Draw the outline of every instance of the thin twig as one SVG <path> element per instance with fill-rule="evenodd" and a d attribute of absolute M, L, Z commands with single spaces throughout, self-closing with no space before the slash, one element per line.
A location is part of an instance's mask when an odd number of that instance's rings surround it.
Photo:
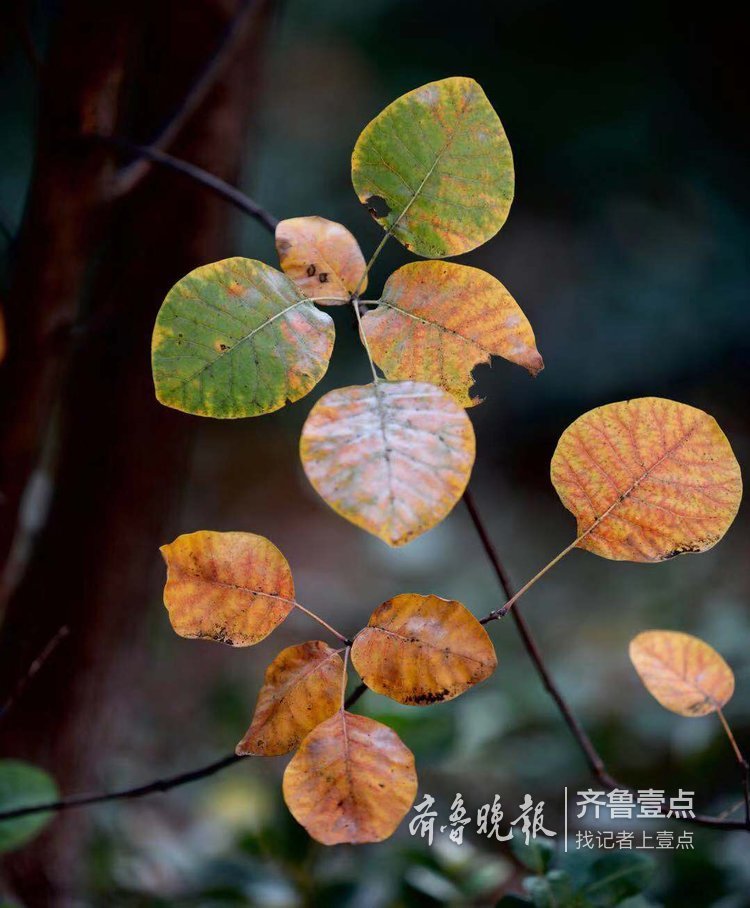
<path fill-rule="evenodd" d="M 346 636 L 342 634 L 334 628 L 327 622 L 315 613 L 296 602 L 294 602 L 294 607 L 308 616 L 325 628 L 347 646 L 351 646 L 351 641 Z"/>
<path fill-rule="evenodd" d="M 154 793 L 163 793 L 175 788 L 213 775 L 246 758 L 232 753 L 203 767 L 173 776 L 159 779 L 137 787 L 89 795 L 77 795 L 51 802 L 0 812 L 0 821 L 9 820 L 46 812 L 58 813 L 69 809 L 118 800 L 136 799 Z"/>
<path fill-rule="evenodd" d="M 172 143 L 183 127 L 200 105 L 221 74 L 240 42 L 250 13 L 255 11 L 259 0 L 243 0 L 236 13 L 228 23 L 213 53 L 205 63 L 180 103 L 167 120 L 160 128 L 147 146 L 151 152 L 164 151 Z M 136 160 L 121 169 L 114 179 L 113 189 L 115 197 L 129 193 L 147 173 L 155 158 L 150 155 L 141 153 Z"/>
<path fill-rule="evenodd" d="M 262 224 L 267 230 L 273 234 L 279 221 L 251 198 L 239 190 L 218 177 L 195 165 L 154 148 L 135 144 L 125 139 L 110 136 L 87 134 L 85 138 L 99 141 L 115 146 L 132 155 L 137 155 L 165 167 L 190 179 L 236 207 Z"/>
<path fill-rule="evenodd" d="M 31 664 L 24 676 L 20 678 L 6 701 L 0 709 L 0 720 L 6 715 L 22 695 L 26 687 L 59 645 L 69 634 L 69 628 L 64 624 L 52 637 Z"/>
<path fill-rule="evenodd" d="M 592 773 L 600 783 L 610 789 L 624 789 L 631 790 L 631 786 L 621 783 L 610 774 L 602 758 L 573 712 L 548 670 L 536 641 L 518 605 L 510 611 L 524 646 L 546 689 L 552 697 L 584 756 Z M 464 500 L 473 524 L 487 556 L 493 567 L 502 588 L 509 601 L 515 601 L 513 585 L 479 512 L 473 494 L 467 489 L 464 494 Z M 731 830 L 750 830 L 750 817 L 743 822 L 702 815 L 696 815 L 684 821 L 701 826 Z"/>
<path fill-rule="evenodd" d="M 729 724 L 721 708 L 717 708 L 717 713 L 738 762 L 741 768 L 743 789 L 745 806 L 745 817 L 748 828 L 750 828 L 750 765 L 739 747 Z"/>

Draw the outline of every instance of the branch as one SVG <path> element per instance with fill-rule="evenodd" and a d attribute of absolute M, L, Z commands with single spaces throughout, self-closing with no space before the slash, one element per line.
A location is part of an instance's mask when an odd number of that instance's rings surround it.
<path fill-rule="evenodd" d="M 22 695 L 28 684 L 43 666 L 59 645 L 69 635 L 69 627 L 63 624 L 53 636 L 34 660 L 24 675 L 19 679 L 10 695 L 0 709 L 0 720 L 11 709 Z"/>
<path fill-rule="evenodd" d="M 183 98 L 181 102 L 147 145 L 150 152 L 165 150 L 172 142 L 212 88 L 240 42 L 250 13 L 255 11 L 259 0 L 243 0 L 238 10 L 226 27 L 212 55 L 206 62 Z M 118 197 L 129 193 L 147 174 L 154 159 L 150 154 L 144 153 L 145 145 L 139 152 L 136 160 L 121 169 L 114 179 L 113 196 Z"/>
<path fill-rule="evenodd" d="M 548 670 L 535 639 L 517 604 L 511 613 L 525 648 L 545 687 L 554 701 L 583 754 L 592 773 L 599 782 L 610 789 L 626 789 L 631 790 L 631 786 L 618 782 L 608 771 L 603 759 L 571 709 Z M 513 600 L 515 594 L 511 581 L 478 510 L 472 493 L 467 489 L 464 494 L 464 500 L 479 538 L 508 600 Z M 698 815 L 684 821 L 696 825 L 729 830 L 750 830 L 750 817 L 744 821 L 734 821 L 703 815 Z"/>
<path fill-rule="evenodd" d="M 112 801 L 136 799 L 154 793 L 163 793 L 180 786 L 211 776 L 228 767 L 246 758 L 233 753 L 203 767 L 173 776 L 155 780 L 147 784 L 137 787 L 92 795 L 78 795 L 51 802 L 0 812 L 0 821 L 9 820 L 46 812 L 58 813 L 74 808 Z"/>
<path fill-rule="evenodd" d="M 274 233 L 279 220 L 264 209 L 248 196 L 230 184 L 197 166 L 150 146 L 142 146 L 120 138 L 96 134 L 89 134 L 84 137 L 114 146 L 130 154 L 163 166 L 190 179 L 231 204 L 263 225 L 269 232 Z"/>

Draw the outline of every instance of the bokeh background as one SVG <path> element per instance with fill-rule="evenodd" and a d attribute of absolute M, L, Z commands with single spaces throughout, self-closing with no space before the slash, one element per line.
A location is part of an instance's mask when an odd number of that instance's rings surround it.
<path fill-rule="evenodd" d="M 510 574 L 520 584 L 569 542 L 575 526 L 549 483 L 549 461 L 560 432 L 579 414 L 597 405 L 647 394 L 668 397 L 703 408 L 718 418 L 747 473 L 750 457 L 747 369 L 750 354 L 747 33 L 740 11 L 720 3 L 697 11 L 663 0 L 618 5 L 554 0 L 430 0 L 286 0 L 270 17 L 239 184 L 279 218 L 316 213 L 346 223 L 368 255 L 381 236 L 351 189 L 350 152 L 361 128 L 394 97 L 425 82 L 451 75 L 471 75 L 481 83 L 504 123 L 516 160 L 517 190 L 509 221 L 488 245 L 459 260 L 487 269 L 509 288 L 534 326 L 546 367 L 536 380 L 501 359 L 475 373 L 484 404 L 470 411 L 479 443 L 472 489 Z M 390 842 L 358 849 L 316 847 L 287 815 L 279 793 L 285 758 L 246 761 L 209 780 L 143 801 L 101 806 L 72 828 L 77 850 L 74 905 L 384 906 L 493 904 L 506 892 L 521 891 L 519 866 L 505 850 L 468 833 L 461 849 L 411 838 L 405 825 Z M 615 774 L 637 787 L 692 788 L 703 812 L 724 811 L 741 796 L 739 771 L 716 717 L 688 721 L 664 711 L 642 689 L 626 656 L 630 637 L 653 626 L 701 635 L 724 655 L 736 672 L 737 693 L 726 711 L 741 744 L 750 751 L 750 523 L 745 505 L 726 539 L 711 552 L 654 566 L 613 563 L 574 551 L 521 602 L 554 676 Z M 300 600 L 351 634 L 385 598 L 406 590 L 459 599 L 480 616 L 502 600 L 462 504 L 442 525 L 402 550 L 392 550 L 340 519 L 313 493 L 298 464 L 297 436 L 313 402 L 330 388 L 367 381 L 368 367 L 348 311 L 331 310 L 337 326 L 336 350 L 328 375 L 309 397 L 270 416 L 228 423 L 179 417 L 190 422 L 189 463 L 169 532 L 241 529 L 268 535 L 292 564 Z M 154 580 L 131 605 L 132 620 L 140 629 L 131 671 L 120 673 L 106 744 L 87 777 L 88 789 L 126 785 L 199 765 L 232 750 L 248 724 L 264 667 L 281 647 L 319 635 L 305 617 L 292 615 L 273 636 L 249 651 L 180 639 L 171 631 L 161 600 L 159 555 L 152 550 Z M 510 814 L 526 792 L 545 801 L 551 824 L 559 828 L 563 788 L 589 788 L 586 764 L 529 662 L 511 623 L 491 628 L 500 664 L 493 679 L 456 701 L 423 709 L 401 707 L 368 692 L 357 708 L 394 726 L 417 757 L 421 792 L 430 792 L 444 814 L 459 791 L 472 811 L 500 792 Z M 657 871 L 643 904 L 732 908 L 750 905 L 750 841 L 746 834 L 695 831 L 695 851 L 656 853 Z M 21 32 L 9 29 L 0 76 L 0 193 L 7 273 L 31 176 L 38 103 Z M 241 255 L 276 263 L 272 239 L 257 223 L 234 215 L 218 256 Z M 42 54 L 65 4 L 33 5 L 29 30 Z M 374 267 L 369 297 L 408 255 L 394 240 Z M 156 313 L 164 288 L 132 287 Z M 123 283 L 132 265 L 110 248 Z M 203 200 L 202 189 L 180 181 L 177 191 Z M 164 210 L 164 244 L 170 244 L 170 210 Z M 147 472 L 149 452 L 133 451 Z"/>

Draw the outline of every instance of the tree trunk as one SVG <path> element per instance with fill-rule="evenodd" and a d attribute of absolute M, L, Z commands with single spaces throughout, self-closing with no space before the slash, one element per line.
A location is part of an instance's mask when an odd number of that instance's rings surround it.
<path fill-rule="evenodd" d="M 228 255 L 228 207 L 170 172 L 152 171 L 130 196 L 111 207 L 100 188 L 110 175 L 100 150 L 63 151 L 43 139 L 18 260 L 19 273 L 8 312 L 10 356 L 5 395 L 16 393 L 28 412 L 11 414 L 16 442 L 0 450 L 11 455 L 9 477 L 27 473 L 47 427 L 55 391 L 61 390 L 55 489 L 48 516 L 23 577 L 10 599 L 0 641 L 0 682 L 7 691 L 50 637 L 64 624 L 71 632 L 0 727 L 1 753 L 40 764 L 54 775 L 63 791 L 71 792 L 96 786 L 96 767 L 106 761 L 108 736 L 118 719 L 118 699 L 137 683 L 139 645 L 148 604 L 156 600 L 162 571 L 157 547 L 170 537 L 170 520 L 183 479 L 193 418 L 160 407 L 154 399 L 149 360 L 150 337 L 157 308 L 170 286 L 193 267 Z M 75 126 L 80 129 L 88 110 L 106 109 L 105 126 L 123 122 L 126 103 L 149 128 L 173 108 L 221 34 L 233 4 L 207 0 L 188 5 L 172 0 L 117 13 L 116 7 L 81 0 L 67 5 L 58 38 L 57 59 L 84 59 L 93 44 L 112 70 L 105 79 L 89 59 L 76 102 Z M 258 73 L 258 56 L 270 4 L 260 2 L 233 57 L 170 150 L 230 181 L 236 180 Z M 76 879 L 76 856 L 81 850 L 83 814 L 59 816 L 38 840 L 5 860 L 7 882 L 28 905 L 64 905 Z M 53 351 L 59 327 L 80 317 L 84 292 L 90 301 L 71 354 Z M 23 337 L 37 337 L 32 353 L 42 378 L 19 362 Z M 49 65 L 48 93 L 56 94 L 57 66 Z M 123 50 L 123 34 L 135 36 L 129 60 Z M 74 103 L 67 86 L 62 107 Z M 63 291 L 49 291 L 62 281 Z"/>

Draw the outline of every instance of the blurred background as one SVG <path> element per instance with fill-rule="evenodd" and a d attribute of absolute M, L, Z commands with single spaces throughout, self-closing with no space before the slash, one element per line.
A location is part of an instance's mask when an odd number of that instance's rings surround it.
<path fill-rule="evenodd" d="M 665 0 L 613 5 L 555 0 L 430 0 L 268 0 L 250 5 L 234 35 L 230 0 L 7 3 L 0 45 L 0 237 L 8 352 L 0 373 L 5 578 L 0 658 L 4 698 L 49 638 L 63 625 L 71 631 L 0 723 L 1 756 L 27 759 L 52 773 L 64 793 L 122 787 L 199 766 L 232 751 L 248 725 L 265 666 L 282 646 L 319 636 L 304 615 L 293 615 L 268 640 L 248 651 L 178 638 L 160 601 L 163 570 L 157 545 L 195 529 L 246 530 L 267 536 L 286 553 L 301 602 L 352 634 L 381 601 L 406 590 L 459 599 L 480 616 L 503 601 L 462 504 L 439 528 L 395 551 L 337 517 L 312 491 L 298 463 L 298 434 L 313 402 L 331 388 L 368 381 L 368 366 L 347 310 L 333 309 L 337 347 L 326 379 L 305 399 L 269 417 L 219 423 L 159 408 L 150 386 L 149 339 L 155 313 L 171 284 L 199 264 L 237 254 L 277 264 L 272 235 L 180 175 L 149 167 L 85 132 L 151 143 L 177 110 L 178 124 L 164 147 L 239 186 L 279 218 L 315 213 L 347 224 L 368 256 L 382 235 L 351 190 L 350 153 L 361 128 L 393 98 L 426 82 L 456 74 L 479 80 L 504 123 L 516 158 L 516 198 L 507 224 L 489 244 L 459 260 L 487 269 L 509 288 L 533 325 L 546 368 L 536 380 L 501 359 L 475 373 L 484 404 L 470 411 L 479 443 L 471 488 L 510 574 L 519 585 L 571 540 L 575 525 L 549 483 L 549 460 L 562 429 L 590 407 L 641 395 L 666 396 L 708 410 L 724 428 L 746 473 L 750 460 L 747 372 L 750 350 L 747 23 L 740 9 L 720 2 L 698 12 Z M 286 758 L 244 761 L 207 780 L 140 801 L 109 804 L 57 818 L 30 846 L 6 856 L 2 880 L 11 905 L 487 906 L 523 889 L 521 863 L 504 847 L 468 833 L 460 848 L 438 835 L 432 847 L 403 828 L 386 844 L 357 848 L 315 846 L 285 811 L 279 789 Z M 726 712 L 741 745 L 750 751 L 750 525 L 746 505 L 726 538 L 712 551 L 655 566 L 614 563 L 575 551 L 525 597 L 522 606 L 554 675 L 615 776 L 639 788 L 691 789 L 701 812 L 722 812 L 741 797 L 740 771 L 715 716 L 691 721 L 666 712 L 641 688 L 626 654 L 631 636 L 650 627 L 689 631 L 717 647 L 736 671 L 737 691 Z M 560 829 L 564 791 L 589 788 L 587 766 L 508 622 L 490 628 L 500 663 L 493 679 L 456 701 L 423 709 L 403 707 L 368 692 L 357 709 L 392 725 L 416 755 L 421 787 L 445 816 L 457 791 L 472 813 L 499 792 L 510 815 L 526 793 L 544 802 L 549 825 Z M 750 904 L 750 841 L 747 834 L 695 830 L 695 850 L 654 853 L 655 872 L 638 905 L 742 907 Z M 188 110 L 180 110 L 186 93 L 222 41 L 232 48 Z M 370 298 L 408 254 L 392 241 L 373 269 Z"/>

